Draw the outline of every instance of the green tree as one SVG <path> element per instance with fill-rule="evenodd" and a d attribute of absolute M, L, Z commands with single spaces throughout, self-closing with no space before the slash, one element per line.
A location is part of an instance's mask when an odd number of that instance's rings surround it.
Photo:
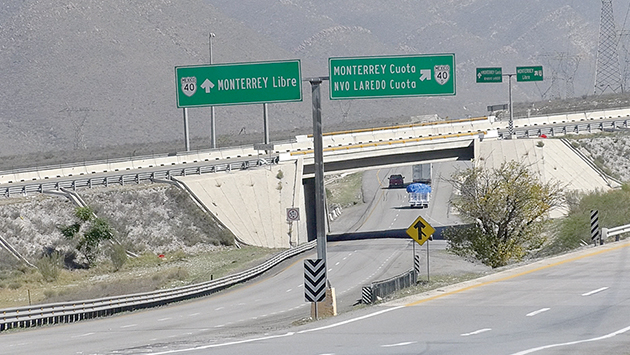
<path fill-rule="evenodd" d="M 110 240 L 114 237 L 113 229 L 105 219 L 97 218 L 90 207 L 80 207 L 75 210 L 75 215 L 80 221 L 67 226 L 60 226 L 61 233 L 68 239 L 75 242 L 77 251 L 83 255 L 90 266 L 93 265 L 100 251 L 100 244 L 104 241 Z"/>
<path fill-rule="evenodd" d="M 561 205 L 564 200 L 561 186 L 555 182 L 544 183 L 523 164 L 512 161 L 502 164 L 498 169 L 488 169 L 481 167 L 474 167 L 455 174 L 450 181 L 460 193 L 459 198 L 453 200 L 452 205 L 467 220 L 474 225 L 469 227 L 451 229 L 445 232 L 445 237 L 449 242 L 449 249 L 458 255 L 475 258 L 494 268 L 506 265 L 512 261 L 520 261 L 530 252 L 541 247 L 546 239 L 542 234 L 542 227 L 548 219 L 548 214 L 552 209 Z"/>

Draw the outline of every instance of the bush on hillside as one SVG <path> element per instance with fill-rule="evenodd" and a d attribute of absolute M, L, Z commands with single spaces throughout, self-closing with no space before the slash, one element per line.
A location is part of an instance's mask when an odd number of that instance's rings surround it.
<path fill-rule="evenodd" d="M 599 210 L 599 224 L 600 228 L 610 228 L 622 225 L 630 224 L 630 184 L 624 184 L 621 189 L 604 192 L 602 191 L 596 191 L 581 197 L 578 203 L 574 203 L 569 205 L 570 210 L 568 215 L 558 223 L 555 233 L 555 237 L 551 245 L 547 248 L 547 252 L 552 253 L 567 251 L 592 242 L 590 232 L 590 210 Z"/>

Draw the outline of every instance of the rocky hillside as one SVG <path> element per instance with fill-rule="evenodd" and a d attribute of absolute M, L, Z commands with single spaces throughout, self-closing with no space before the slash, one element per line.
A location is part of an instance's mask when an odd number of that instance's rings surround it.
<path fill-rule="evenodd" d="M 9 0 L 0 5 L 0 76 L 4 84 L 0 88 L 0 157 L 34 153 L 40 158 L 38 165 L 47 165 L 62 155 L 71 161 L 135 154 L 162 153 L 184 149 L 182 111 L 176 108 L 174 66 L 209 63 L 209 33 L 213 31 L 213 59 L 214 63 L 301 59 L 303 77 L 327 75 L 327 58 L 334 56 L 386 55 L 429 53 L 456 53 L 457 96 L 449 97 L 339 101 L 323 100 L 324 128 L 339 127 L 356 128 L 366 122 L 382 122 L 387 119 L 425 115 L 455 118 L 486 115 L 486 106 L 506 102 L 507 84 L 475 84 L 475 67 L 499 66 L 512 73 L 517 65 L 544 65 L 545 82 L 514 84 L 514 100 L 523 102 L 572 95 L 579 96 L 592 93 L 598 35 L 600 1 L 537 0 L 524 2 L 509 0 L 432 1 L 428 0 L 388 2 L 374 0 L 330 1 L 294 0 L 192 0 L 184 3 L 170 0 L 127 1 Z M 219 145 L 262 141 L 261 105 L 216 108 Z M 309 133 L 311 125 L 310 88 L 303 84 L 304 102 L 269 105 L 271 140 L 289 136 L 296 132 Z M 194 149 L 207 147 L 210 133 L 208 124 L 209 108 L 189 109 L 190 127 Z M 628 0 L 614 2 L 619 23 L 628 6 Z M 323 96 L 327 97 L 327 85 L 323 85 Z"/>
<path fill-rule="evenodd" d="M 233 235 L 212 218 L 210 218 L 195 205 L 186 194 L 177 188 L 167 184 L 150 184 L 148 185 L 133 185 L 79 190 L 79 193 L 100 218 L 105 218 L 115 230 L 115 237 L 128 250 L 138 253 L 146 253 L 158 254 L 176 251 L 192 254 L 212 250 L 224 245 L 233 245 L 234 241 Z M 26 197 L 0 200 L 0 233 L 18 252 L 28 259 L 34 261 L 40 257 L 46 248 L 50 248 L 62 251 L 71 251 L 74 246 L 64 239 L 59 227 L 77 222 L 74 212 L 77 207 L 64 197 L 44 194 L 39 194 Z M 11 257 L 1 249 L 3 262 L 9 262 Z"/>

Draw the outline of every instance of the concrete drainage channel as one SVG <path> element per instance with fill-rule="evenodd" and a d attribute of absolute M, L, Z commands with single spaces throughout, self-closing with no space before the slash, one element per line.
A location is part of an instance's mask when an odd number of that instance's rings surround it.
<path fill-rule="evenodd" d="M 81 320 L 101 317 L 123 312 L 165 305 L 174 302 L 195 298 L 211 294 L 260 275 L 282 262 L 299 254 L 315 247 L 316 240 L 282 252 L 260 265 L 247 270 L 211 281 L 171 289 L 89 300 L 0 309 L 0 332 L 16 328 L 25 328 L 51 324 L 76 322 Z"/>

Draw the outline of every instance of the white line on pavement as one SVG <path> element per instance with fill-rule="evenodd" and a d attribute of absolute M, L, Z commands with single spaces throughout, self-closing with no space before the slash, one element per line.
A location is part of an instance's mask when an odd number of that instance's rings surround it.
<path fill-rule="evenodd" d="M 87 333 L 79 335 L 74 336 L 71 338 L 76 338 L 88 336 L 95 334 L 96 333 L 90 332 L 92 333 Z"/>
<path fill-rule="evenodd" d="M 486 328 L 478 330 L 468 333 L 461 334 L 462 338 L 463 337 L 480 334 L 486 332 L 493 330 L 490 328 Z"/>
<path fill-rule="evenodd" d="M 630 331 L 630 326 L 625 328 L 624 328 L 609 334 L 599 337 L 582 340 L 564 343 L 552 344 L 535 348 L 525 350 L 517 353 L 511 354 L 512 355 L 525 355 L 539 351 L 558 347 L 574 345 L 590 342 L 601 341 Z"/>
<path fill-rule="evenodd" d="M 403 342 L 395 344 L 391 344 L 381 345 L 381 347 L 386 348 L 391 347 L 395 347 L 404 346 L 416 343 L 418 342 L 413 341 L 415 342 Z"/>
<path fill-rule="evenodd" d="M 542 308 L 542 309 L 529 313 L 525 316 L 530 317 L 531 317 L 539 314 L 550 310 L 550 308 Z"/>
<path fill-rule="evenodd" d="M 603 287 L 598 289 L 582 294 L 582 296 L 589 296 L 603 291 L 608 289 L 610 287 Z"/>
<path fill-rule="evenodd" d="M 294 332 L 290 332 L 285 334 L 258 338 L 251 339 L 231 342 L 218 344 L 213 344 L 191 348 L 172 350 L 156 353 L 152 353 L 152 355 L 159 355 L 177 353 L 192 351 L 201 350 L 212 348 L 216 348 L 221 347 L 232 345 L 242 344 L 260 341 L 279 338 L 291 336 L 295 334 Z"/>

